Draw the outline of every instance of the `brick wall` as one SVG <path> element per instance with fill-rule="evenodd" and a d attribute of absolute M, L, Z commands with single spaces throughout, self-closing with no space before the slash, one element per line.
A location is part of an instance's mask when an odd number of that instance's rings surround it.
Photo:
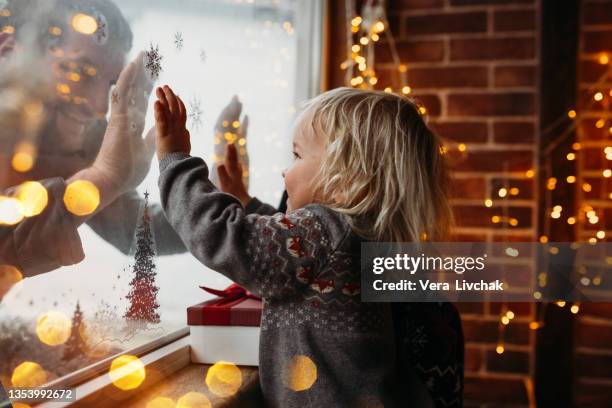
<path fill-rule="evenodd" d="M 595 83 L 611 68 L 611 64 L 601 64 L 600 59 L 605 53 L 612 61 L 612 0 L 603 1 L 583 0 L 581 4 L 579 42 L 578 87 L 578 110 L 581 114 L 581 120 L 577 127 L 576 138 L 581 146 L 576 165 L 578 178 L 576 191 L 578 204 L 589 203 L 598 214 L 600 222 L 595 225 L 589 223 L 584 216 L 578 218 L 576 225 L 577 238 L 584 240 L 593 237 L 598 230 L 605 230 L 608 237 L 612 228 L 612 202 L 607 195 L 612 192 L 610 179 L 603 176 L 602 170 L 610 167 L 603 150 L 606 146 L 611 146 L 609 128 L 612 127 L 610 105 L 611 97 L 607 95 L 602 103 L 592 103 L 594 93 L 600 90 L 606 93 L 612 88 L 612 74 L 601 87 L 594 88 Z M 575 322 L 574 351 L 575 382 L 574 391 L 576 405 L 585 406 L 608 406 L 612 400 L 612 304 L 583 304 Z M 588 193 L 580 188 L 583 182 L 588 183 L 593 187 Z M 607 119 L 606 125 L 599 129 L 595 124 L 601 118 Z"/>
<path fill-rule="evenodd" d="M 408 67 L 408 81 L 416 98 L 426 105 L 432 126 L 447 140 L 453 162 L 455 186 L 453 206 L 458 222 L 455 232 L 458 239 L 466 241 L 537 241 L 538 191 L 535 178 L 527 174 L 528 170 L 537 168 L 537 149 L 539 122 L 539 41 L 538 26 L 539 4 L 538 0 L 389 0 L 389 18 L 402 60 Z M 527 406 L 532 398 L 531 388 L 534 366 L 535 332 L 528 328 L 534 317 L 534 304 L 517 304 L 505 305 L 518 316 L 505 328 L 503 354 L 496 353 L 499 337 L 500 313 L 504 305 L 499 303 L 460 304 L 466 340 L 466 374 L 465 397 L 468 406 L 505 403 Z M 380 88 L 388 86 L 398 89 L 398 78 L 385 44 L 381 44 L 377 53 L 377 70 Z M 501 199 L 496 192 L 505 185 L 519 188 L 519 194 Z M 492 222 L 492 216 L 504 214 L 518 220 L 518 226 Z M 463 142 L 467 147 L 462 153 L 454 147 Z M 483 204 L 489 197 L 493 202 L 489 208 Z"/>
<path fill-rule="evenodd" d="M 453 207 L 459 224 L 455 231 L 456 238 L 465 241 L 537 241 L 538 198 L 537 177 L 526 172 L 537 168 L 537 150 L 539 122 L 539 37 L 538 28 L 540 0 L 387 0 L 387 11 L 402 63 L 406 64 L 408 81 L 413 90 L 412 95 L 427 107 L 430 123 L 447 140 L 454 168 L 455 193 L 453 197 Z M 466 379 L 465 390 L 466 406 L 497 406 L 501 402 L 516 406 L 528 406 L 533 397 L 532 389 L 534 368 L 535 332 L 528 327 L 535 314 L 535 304 L 464 303 L 460 306 L 466 340 Z M 344 10 L 336 10 L 331 33 L 329 87 L 343 85 L 343 73 L 337 68 L 345 57 Z M 387 44 L 381 40 L 376 51 L 377 90 L 390 86 L 397 91 L 400 87 L 398 69 L 393 63 Z M 506 306 L 517 315 L 506 328 L 504 336 L 504 353 L 498 354 L 500 311 Z M 496 192 L 504 185 L 519 188 L 519 194 L 501 199 Z M 505 215 L 519 220 L 517 226 L 492 222 L 492 215 Z M 465 151 L 457 151 L 460 143 L 467 145 Z M 491 198 L 491 207 L 485 207 L 485 200 Z"/>

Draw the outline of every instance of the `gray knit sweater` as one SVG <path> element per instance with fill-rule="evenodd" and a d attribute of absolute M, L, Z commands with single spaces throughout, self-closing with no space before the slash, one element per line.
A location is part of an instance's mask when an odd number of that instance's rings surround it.
<path fill-rule="evenodd" d="M 310 205 L 287 214 L 263 215 L 259 213 L 271 213 L 270 207 L 254 200 L 246 207 L 255 213 L 248 213 L 238 200 L 232 196 L 218 191 L 210 181 L 207 165 L 202 159 L 179 153 L 172 153 L 161 159 L 159 184 L 163 208 L 169 221 L 192 254 L 204 264 L 264 299 L 260 344 L 260 381 L 266 405 L 276 407 L 383 407 L 406 406 L 398 402 L 412 402 L 411 406 L 425 406 L 415 401 L 416 395 L 409 388 L 419 384 L 402 384 L 395 371 L 395 346 L 389 304 L 362 303 L 360 299 L 360 239 L 351 230 L 343 215 L 319 205 Z M 305 388 L 313 378 L 312 371 L 304 361 L 314 363 L 317 378 L 309 388 L 295 391 L 295 386 Z M 399 388 L 403 397 L 397 397 Z"/>

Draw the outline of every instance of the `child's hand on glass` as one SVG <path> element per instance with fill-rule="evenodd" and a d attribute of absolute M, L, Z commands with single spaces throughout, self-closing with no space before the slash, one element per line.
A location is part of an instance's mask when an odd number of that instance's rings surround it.
<path fill-rule="evenodd" d="M 217 169 L 219 179 L 220 187 L 223 192 L 231 194 L 238 198 L 245 208 L 251 198 L 248 194 L 247 190 L 243 182 L 243 170 L 238 158 L 235 144 L 231 143 L 226 146 L 225 153 L 224 163 L 219 165 Z"/>
<path fill-rule="evenodd" d="M 166 85 L 156 89 L 156 95 L 158 99 L 155 103 L 155 115 L 157 134 L 156 142 L 157 152 L 157 156 L 160 160 L 168 153 L 180 152 L 189 154 L 191 149 L 189 132 L 186 128 L 187 112 L 184 104 L 180 97 L 174 94 L 170 87 Z"/>

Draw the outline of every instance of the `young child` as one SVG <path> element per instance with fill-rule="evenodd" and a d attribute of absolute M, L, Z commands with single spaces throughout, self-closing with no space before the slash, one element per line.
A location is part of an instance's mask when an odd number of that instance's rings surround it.
<path fill-rule="evenodd" d="M 313 99 L 298 118 L 293 137 L 294 162 L 283 174 L 288 197 L 287 214 L 262 215 L 270 209 L 253 199 L 245 208 L 235 196 L 218 191 L 209 180 L 209 169 L 202 159 L 190 156 L 189 133 L 185 127 L 187 113 L 184 104 L 168 86 L 156 90 L 158 100 L 155 105 L 161 200 L 167 217 L 192 254 L 207 266 L 223 274 L 264 299 L 260 345 L 260 381 L 266 405 L 277 407 L 357 407 L 434 406 L 435 397 L 411 367 L 399 367 L 391 305 L 360 302 L 360 243 L 365 240 L 396 242 L 421 241 L 424 232 L 431 241 L 444 241 L 452 218 L 447 199 L 447 177 L 439 139 L 428 129 L 414 104 L 406 98 L 389 93 L 341 88 L 327 92 Z"/>

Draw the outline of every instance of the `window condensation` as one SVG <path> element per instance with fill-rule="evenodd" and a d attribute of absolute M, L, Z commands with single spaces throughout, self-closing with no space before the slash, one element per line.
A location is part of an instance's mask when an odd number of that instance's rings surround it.
<path fill-rule="evenodd" d="M 142 50 L 158 50 L 161 68 L 156 85 L 169 84 L 182 98 L 192 114 L 188 122 L 191 133 L 192 155 L 204 157 L 208 164 L 212 164 L 217 116 L 235 93 L 243 104 L 243 114 L 250 116 L 246 147 L 249 157 L 249 193 L 274 206 L 278 205 L 283 192 L 282 171 L 291 161 L 291 125 L 299 107 L 296 98 L 298 84 L 307 80 L 296 75 L 308 70 L 297 69 L 298 53 L 295 21 L 298 2 L 290 0 L 122 0 L 116 3 L 133 33 L 133 44 L 125 60 L 129 62 Z M 62 376 L 114 353 L 140 345 L 186 325 L 186 308 L 212 297 L 198 287 L 202 285 L 221 289 L 229 285 L 228 279 L 202 265 L 187 253 L 154 257 L 156 271 L 154 285 L 160 289 L 156 295 L 160 323 L 150 323 L 124 331 L 126 313 L 131 307 L 129 298 L 137 238 L 132 241 L 129 255 L 125 255 L 95 232 L 90 226 L 83 224 L 78 230 L 86 258 L 78 264 L 24 279 L 7 292 L 0 306 L 0 381 L 8 387 L 20 362 L 34 362 L 44 369 L 49 380 Z M 147 191 L 150 210 L 159 204 L 157 160 L 154 156 L 149 173 L 137 190 L 141 199 Z M 10 187 L 8 173 L 13 157 L 3 153 L 0 164 L 4 176 L 0 177 L 0 194 Z M 5 93 L 7 84 L 18 84 L 23 73 L 3 69 L 1 85 Z M 24 81 L 23 93 L 33 92 L 51 106 L 54 99 L 32 86 L 32 81 Z M 84 11 L 76 7 L 74 13 L 93 15 L 99 24 L 105 24 L 105 16 L 94 7 Z M 20 22 L 1 13 L 4 33 L 10 33 Z M 23 129 L 16 124 L 0 138 L 16 142 Z M 23 181 L 54 177 L 53 168 L 39 174 L 23 173 Z M 67 72 L 75 72 L 85 78 L 88 69 L 103 69 L 93 63 L 85 67 L 64 67 Z M 49 34 L 62 36 L 69 26 L 49 22 Z M 154 125 L 152 111 L 154 96 L 150 96 L 144 133 Z M 78 334 L 73 331 L 75 316 L 83 321 Z M 74 336 L 79 337 L 79 352 L 65 351 L 74 346 Z M 39 134 L 35 143 L 44 144 L 45 138 Z M 0 0 L 0 8 L 7 7 L 10 2 Z M 5 103 L 0 109 L 5 111 L 12 107 Z M 44 51 L 50 44 L 39 44 Z M 25 99 L 16 97 L 16 105 Z M 79 0 L 70 1 L 78 6 Z"/>

